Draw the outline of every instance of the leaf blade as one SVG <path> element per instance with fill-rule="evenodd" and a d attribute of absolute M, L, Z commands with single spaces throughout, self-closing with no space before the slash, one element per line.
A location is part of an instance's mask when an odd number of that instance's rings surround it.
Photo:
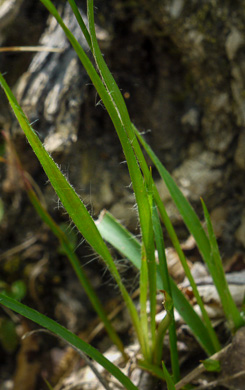
<path fill-rule="evenodd" d="M 122 255 L 126 257 L 140 270 L 141 264 L 141 245 L 139 241 L 108 212 L 104 212 L 100 219 L 96 222 L 99 230 L 106 241 L 116 248 Z M 203 322 L 197 314 L 174 282 L 172 278 L 170 278 L 170 284 L 174 305 L 176 309 L 192 331 L 198 341 L 208 355 L 212 355 L 215 351 L 213 344 L 210 339 L 208 332 Z M 166 286 L 163 284 L 158 265 L 157 268 L 157 289 L 166 289 Z M 129 248 L 126 246 L 128 241 Z"/>
<path fill-rule="evenodd" d="M 34 310 L 0 293 L 0 303 L 12 310 L 31 320 L 36 323 L 52 332 L 74 346 L 79 349 L 97 362 L 113 375 L 116 378 L 129 390 L 137 390 L 137 387 L 113 364 L 107 359 L 97 350 L 93 347 L 65 328 L 57 323 L 53 320 Z"/>
<path fill-rule="evenodd" d="M 93 220 L 83 203 L 51 157 L 45 149 L 41 142 L 29 123 L 23 111 L 19 105 L 16 99 L 0 72 L 0 82 L 23 131 L 49 179 L 63 205 L 80 232 L 91 246 L 102 258 L 106 263 L 108 267 L 119 287 L 125 302 L 128 308 L 133 322 L 140 341 L 141 339 L 140 326 L 137 311 L 123 283 L 107 246 L 106 245 Z"/>
<path fill-rule="evenodd" d="M 230 325 L 236 329 L 236 330 L 245 325 L 245 322 L 236 305 L 234 301 L 230 292 L 229 287 L 225 275 L 219 250 L 217 242 L 212 225 L 210 216 L 206 206 L 202 198 L 201 199 L 209 237 L 211 249 L 211 253 L 208 265 L 209 270 L 221 300 L 221 301 L 225 315 Z"/>

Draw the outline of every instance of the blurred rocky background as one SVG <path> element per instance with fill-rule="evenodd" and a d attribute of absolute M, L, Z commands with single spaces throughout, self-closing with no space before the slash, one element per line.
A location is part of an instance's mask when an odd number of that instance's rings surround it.
<path fill-rule="evenodd" d="M 196 209 L 200 211 L 200 197 L 204 198 L 211 213 L 224 256 L 232 256 L 236 250 L 245 251 L 245 193 L 244 189 L 245 155 L 245 22 L 244 1 L 190 1 L 180 0 L 148 1 L 96 1 L 96 20 L 100 44 L 106 60 L 125 97 L 132 120 L 140 130 L 146 132 L 146 138 L 165 165 L 171 172 Z M 3 0 L 0 5 L 0 46 L 33 46 L 37 45 L 60 48 L 61 53 L 43 52 L 39 53 L 5 52 L 0 53 L 1 72 L 6 73 L 6 77 L 38 134 L 84 200 L 90 206 L 95 217 L 105 206 L 132 229 L 137 228 L 137 221 L 133 211 L 134 199 L 129 188 L 129 180 L 120 146 L 107 114 L 103 108 L 95 91 L 66 38 L 54 19 L 48 15 L 40 1 Z M 19 193 L 21 185 L 15 177 L 10 166 L 6 168 L 1 164 L 1 198 L 4 205 L 4 218 L 1 226 L 2 250 L 21 242 L 29 231 L 33 232 L 36 216 L 27 217 L 28 207 Z M 55 206 L 55 198 L 38 163 L 29 148 L 22 133 L 14 120 L 1 91 L 0 124 L 2 129 L 10 133 L 25 168 L 42 188 L 52 213 Z M 87 51 L 87 47 L 66 1 L 58 1 L 57 5 L 67 24 Z M 159 187 L 174 223 L 181 225 L 179 218 L 161 181 Z"/>

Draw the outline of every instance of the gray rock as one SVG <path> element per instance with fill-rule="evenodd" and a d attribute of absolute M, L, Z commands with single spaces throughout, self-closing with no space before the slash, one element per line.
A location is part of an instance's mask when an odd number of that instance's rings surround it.
<path fill-rule="evenodd" d="M 0 31 L 1 31 L 7 27 L 8 27 L 8 25 L 12 23 L 16 16 L 18 15 L 19 9 L 23 1 L 24 0 L 2 0 L 0 3 Z M 0 34 L 0 43 L 2 42 L 3 38 Z"/>
<path fill-rule="evenodd" d="M 223 174 L 221 169 L 212 169 L 206 155 L 201 153 L 201 155 L 187 160 L 178 168 L 173 172 L 173 176 L 177 181 L 185 196 L 194 201 L 199 200 L 201 196 L 210 195 L 210 193 L 214 192 L 220 184 Z"/>
<path fill-rule="evenodd" d="M 185 126 L 189 126 L 193 132 L 198 130 L 199 114 L 198 110 L 194 108 L 192 108 L 181 118 L 181 123 Z"/>
<path fill-rule="evenodd" d="M 179 17 L 183 9 L 184 4 L 184 0 L 173 0 L 171 4 L 169 6 L 169 12 L 171 17 L 175 19 Z"/>
<path fill-rule="evenodd" d="M 227 223 L 227 215 L 228 213 L 227 208 L 223 207 L 215 207 L 210 214 L 211 220 L 213 227 L 215 235 L 217 238 L 221 237 L 224 231 L 224 229 Z"/>
<path fill-rule="evenodd" d="M 238 50 L 244 42 L 244 37 L 241 33 L 236 27 L 232 27 L 231 31 L 229 34 L 225 43 L 226 53 L 227 51 L 227 57 L 230 59 L 228 60 L 233 60 L 235 57 Z"/>
<path fill-rule="evenodd" d="M 49 17 L 48 26 L 40 40 L 40 45 L 58 48 L 62 49 L 60 53 L 40 52 L 35 55 L 28 69 L 19 80 L 16 89 L 16 96 L 28 117 L 31 123 L 42 118 L 34 126 L 49 152 L 68 152 L 71 146 L 77 139 L 78 126 L 80 117 L 80 106 L 84 99 L 84 92 L 88 78 L 85 71 L 81 66 L 76 54 L 66 37 L 62 29 L 53 17 Z M 85 38 L 83 36 L 69 5 L 67 3 L 62 11 L 62 16 L 65 23 L 85 50 L 88 48 Z M 19 126 L 13 126 L 12 132 L 20 134 Z"/>

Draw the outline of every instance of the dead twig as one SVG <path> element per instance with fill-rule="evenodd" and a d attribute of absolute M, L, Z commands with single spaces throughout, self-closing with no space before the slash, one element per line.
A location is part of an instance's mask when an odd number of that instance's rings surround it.
<path fill-rule="evenodd" d="M 229 383 L 231 381 L 245 375 L 245 370 L 244 370 L 240 372 L 225 378 L 216 380 L 208 383 L 207 384 L 196 387 L 195 390 L 203 390 L 213 388 L 220 385 L 225 385 Z"/>
<path fill-rule="evenodd" d="M 64 51 L 64 49 L 60 48 L 41 46 L 14 46 L 12 47 L 0 47 L 0 52 L 49 52 L 60 53 Z"/>

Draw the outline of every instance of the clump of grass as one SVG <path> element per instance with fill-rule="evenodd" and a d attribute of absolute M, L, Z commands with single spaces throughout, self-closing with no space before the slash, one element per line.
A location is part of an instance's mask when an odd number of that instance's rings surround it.
<path fill-rule="evenodd" d="M 178 310 L 207 354 L 211 355 L 220 349 L 220 345 L 189 269 L 178 239 L 162 202 L 143 154 L 141 147 L 147 152 L 166 184 L 175 203 L 179 210 L 188 229 L 195 239 L 200 252 L 212 276 L 216 287 L 220 295 L 225 314 L 231 327 L 235 330 L 244 325 L 244 320 L 232 300 L 225 277 L 218 249 L 207 210 L 203 200 L 202 202 L 208 229 L 207 236 L 196 214 L 157 157 L 131 122 L 123 97 L 103 58 L 96 38 L 92 0 L 87 0 L 88 29 L 87 29 L 74 0 L 68 0 L 94 57 L 95 65 L 91 62 L 81 46 L 64 23 L 58 12 L 50 0 L 40 0 L 60 24 L 92 81 L 113 123 L 123 149 L 136 200 L 141 232 L 141 241 L 136 240 L 125 228 L 108 213 L 104 214 L 99 223 L 95 223 L 85 206 L 44 147 L 26 117 L 1 74 L 0 82 L 22 129 L 68 214 L 85 239 L 103 260 L 114 278 L 117 284 L 130 315 L 141 350 L 142 358 L 139 362 L 139 366 L 151 372 L 167 382 L 169 389 L 174 389 L 180 377 L 174 314 L 174 307 Z M 137 389 L 124 374 L 97 351 L 73 334 L 45 316 L 2 294 L 0 298 L 2 304 L 36 322 L 63 338 L 98 362 L 120 381 L 126 389 Z M 123 346 L 107 318 L 103 309 L 82 270 L 68 240 L 43 207 L 28 181 L 24 178 L 28 195 L 38 213 L 59 239 L 76 273 L 104 324 L 112 340 L 124 354 Z M 164 239 L 161 227 L 160 217 L 164 224 L 180 259 L 202 313 L 201 320 L 169 275 L 165 256 Z M 140 309 L 138 313 L 130 296 L 124 285 L 110 252 L 104 240 L 106 240 L 140 269 Z M 163 290 L 165 302 L 166 316 L 157 328 L 155 319 L 156 311 L 156 290 Z M 162 362 L 163 337 L 169 329 L 172 372 L 172 377 Z M 148 315 L 146 308 L 148 299 L 150 304 L 150 311 Z M 159 263 L 156 263 L 155 254 L 157 250 Z"/>

